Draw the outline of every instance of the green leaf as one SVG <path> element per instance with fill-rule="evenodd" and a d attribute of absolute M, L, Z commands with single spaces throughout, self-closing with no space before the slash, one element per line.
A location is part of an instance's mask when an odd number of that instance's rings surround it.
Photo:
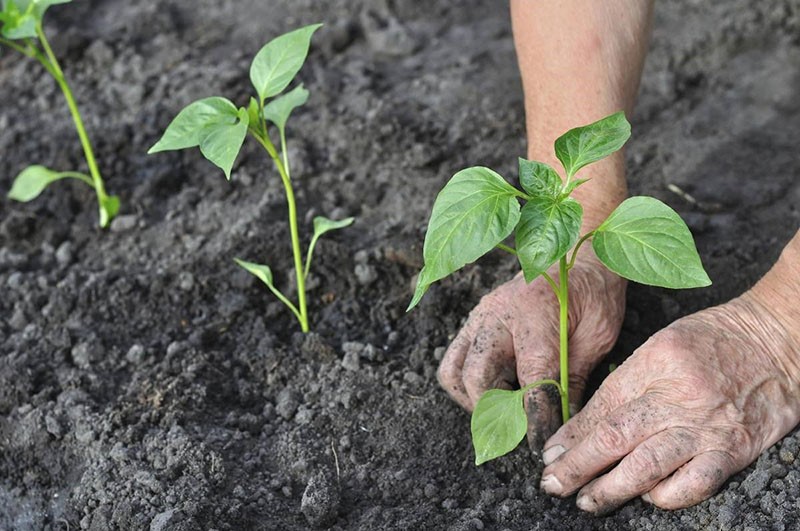
<path fill-rule="evenodd" d="M 521 158 L 519 158 L 519 177 L 522 188 L 529 194 L 534 197 L 543 196 L 557 197 L 561 191 L 562 181 L 559 175 L 553 168 L 546 164 Z"/>
<path fill-rule="evenodd" d="M 434 204 L 423 247 L 424 266 L 418 277 L 416 291 L 408 309 L 415 307 L 431 284 L 484 255 L 505 239 L 514 229 L 520 217 L 520 207 L 517 197 L 522 194 L 492 170 L 484 167 L 471 167 L 456 173 L 441 191 Z"/>
<path fill-rule="evenodd" d="M 597 228 L 593 237 L 593 248 L 598 258 L 612 271 L 623 277 L 640 283 L 667 288 L 688 288 L 708 286 L 711 282 L 703 267 L 690 231 L 678 214 L 667 205 L 652 197 L 634 197 L 626 200 Z"/>
<path fill-rule="evenodd" d="M 308 276 L 314 249 L 319 238 L 324 234 L 330 231 L 341 229 L 352 225 L 356 218 L 350 217 L 339 220 L 332 220 L 322 216 L 316 216 L 313 221 L 314 232 L 308 248 L 304 271 L 304 277 Z"/>
<path fill-rule="evenodd" d="M 234 257 L 234 261 L 240 266 L 255 276 L 269 287 L 273 287 L 273 276 L 271 270 L 268 266 L 246 261 Z"/>
<path fill-rule="evenodd" d="M 40 23 L 46 11 L 51 5 L 62 4 L 71 2 L 71 0 L 3 0 L 3 9 L 0 13 L 0 20 L 3 24 L 0 35 L 8 39 L 12 39 L 37 38 L 36 27 L 37 23 Z"/>
<path fill-rule="evenodd" d="M 247 109 L 241 108 L 238 113 L 239 123 L 231 124 L 221 124 L 212 129 L 206 137 L 200 142 L 200 149 L 204 157 L 224 171 L 226 179 L 230 180 L 231 171 L 236 158 L 240 151 L 247 134 L 249 120 Z"/>
<path fill-rule="evenodd" d="M 309 92 L 301 84 L 289 92 L 269 102 L 264 109 L 264 117 L 278 127 L 279 131 L 283 134 L 286 123 L 291 113 L 295 108 L 305 104 L 309 96 Z"/>
<path fill-rule="evenodd" d="M 251 97 L 247 108 L 249 123 L 249 127 L 255 130 L 260 134 L 264 134 L 261 127 L 261 113 L 259 105 L 255 98 Z"/>
<path fill-rule="evenodd" d="M 522 208 L 520 222 L 516 229 L 516 250 L 526 281 L 530 282 L 541 274 L 562 257 L 573 247 L 579 236 L 583 210 L 579 203 L 572 198 L 556 199 L 549 197 L 535 197 Z"/>
<path fill-rule="evenodd" d="M 221 125 L 232 125 L 237 122 L 238 112 L 234 104 L 225 98 L 219 97 L 209 97 L 194 102 L 185 107 L 170 124 L 160 140 L 148 150 L 148 154 L 171 150 L 176 150 L 199 146 L 205 137 L 216 128 Z"/>
<path fill-rule="evenodd" d="M 100 204 L 100 219 L 99 221 L 101 228 L 105 228 L 116 215 L 119 212 L 120 204 L 119 196 L 113 195 L 101 199 Z"/>
<path fill-rule="evenodd" d="M 16 177 L 8 194 L 9 199 L 15 200 L 21 202 L 27 202 L 32 200 L 39 196 L 47 186 L 53 182 L 66 178 L 76 178 L 85 182 L 93 187 L 94 185 L 91 179 L 87 176 L 73 172 L 57 172 L 41 165 L 31 165 L 26 168 Z"/>
<path fill-rule="evenodd" d="M 561 162 L 570 178 L 583 167 L 608 156 L 621 148 L 631 135 L 630 125 L 621 111 L 588 125 L 572 129 L 557 139 L 555 143 L 556 156 Z"/>
<path fill-rule="evenodd" d="M 248 112 L 245 108 L 237 109 L 229 100 L 219 97 L 211 97 L 194 102 L 183 109 L 170 124 L 160 140 L 148 150 L 148 154 L 164 151 L 182 149 L 198 146 L 205 157 L 224 171 L 226 178 L 230 179 L 231 169 L 245 139 L 249 122 Z"/>
<path fill-rule="evenodd" d="M 268 98 L 277 95 L 286 88 L 303 65 L 309 51 L 311 36 L 323 24 L 313 24 L 293 31 L 280 36 L 267 43 L 256 55 L 251 65 L 250 72 L 251 81 L 262 103 Z"/>
<path fill-rule="evenodd" d="M 527 429 L 527 418 L 523 404 L 524 391 L 520 390 L 513 391 L 494 389 L 486 392 L 481 396 L 476 405 L 471 418 L 471 429 L 473 446 L 475 451 L 475 462 L 476 466 L 510 452 L 516 448 L 525 436 Z"/>

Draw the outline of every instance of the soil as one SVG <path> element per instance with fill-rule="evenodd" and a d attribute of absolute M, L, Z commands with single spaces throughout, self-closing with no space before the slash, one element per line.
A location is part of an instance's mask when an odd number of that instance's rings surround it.
<path fill-rule="evenodd" d="M 687 510 L 666 513 L 634 500 L 610 516 L 595 518 L 538 491 L 539 470 L 527 447 L 478 469 L 473 465 L 468 416 L 437 387 L 436 362 L 478 298 L 513 274 L 514 259 L 494 254 L 434 287 L 418 309 L 406 315 L 430 207 L 438 190 L 457 169 L 481 163 L 513 177 L 516 157 L 525 152 L 522 99 L 506 6 L 477 0 L 335 0 L 323 3 L 310 0 L 92 0 L 51 8 L 46 26 L 84 113 L 109 190 L 122 196 L 122 214 L 107 232 L 97 230 L 93 192 L 79 183 L 60 183 L 26 206 L 0 198 L 0 530 L 290 530 L 329 526 L 333 529 L 575 529 L 799 529 L 800 523 L 800 432 L 793 432 L 732 479 L 712 499 Z M 740 294 L 767 270 L 800 223 L 800 2 L 792 0 L 705 2 L 698 0 L 657 1 L 653 37 L 627 155 L 632 193 L 653 195 L 671 204 L 687 219 L 715 285 L 707 289 L 677 292 L 631 285 L 624 331 L 608 362 L 619 363 L 651 334 L 676 318 Z M 278 285 L 291 292 L 288 226 L 281 185 L 262 152 L 248 143 L 230 183 L 195 150 L 147 157 L 145 153 L 179 109 L 200 96 L 225 95 L 244 105 L 250 93 L 248 62 L 264 42 L 292 27 L 324 21 L 301 77 L 313 96 L 288 127 L 304 234 L 314 214 L 358 217 L 356 225 L 321 240 L 310 286 L 313 333 L 305 335 L 262 285 L 231 262 L 235 256 L 272 265 Z M 35 63 L 3 50 L 0 64 L 0 190 L 29 162 L 64 169 L 82 168 L 80 147 L 56 85 Z"/>

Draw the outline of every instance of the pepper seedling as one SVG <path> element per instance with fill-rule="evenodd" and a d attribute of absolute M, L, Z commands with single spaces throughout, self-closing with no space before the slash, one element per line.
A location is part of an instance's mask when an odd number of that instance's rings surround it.
<path fill-rule="evenodd" d="M 542 275 L 552 289 L 560 307 L 560 381 L 549 379 L 533 382 L 515 390 L 492 389 L 482 395 L 475 406 L 471 420 L 471 430 L 477 465 L 511 452 L 524 438 L 528 424 L 523 402 L 525 392 L 540 385 L 553 385 L 560 395 L 563 422 L 569 421 L 568 279 L 579 249 L 590 238 L 597 258 L 611 271 L 627 279 L 650 285 L 675 289 L 709 286 L 711 282 L 703 267 L 690 231 L 675 211 L 659 200 L 647 196 L 632 197 L 624 201 L 595 229 L 580 237 L 583 208 L 570 194 L 587 180 L 573 178 L 580 169 L 619 150 L 630 137 L 630 125 L 621 111 L 589 125 L 572 129 L 555 141 L 555 154 L 563 166 L 566 177 L 563 181 L 555 169 L 544 163 L 519 159 L 520 191 L 488 167 L 471 167 L 456 173 L 441 191 L 434 204 L 423 247 L 424 263 L 409 310 L 416 306 L 431 284 L 447 276 L 495 248 L 500 248 L 517 256 L 527 283 Z M 558 281 L 552 278 L 547 269 L 558 263 Z M 515 249 L 502 243 L 515 232 Z"/>
<path fill-rule="evenodd" d="M 300 244 L 296 206 L 286 142 L 286 124 L 293 110 L 307 102 L 310 93 L 300 84 L 283 94 L 301 68 L 308 54 L 312 35 L 322 24 L 314 24 L 298 29 L 275 38 L 260 49 L 250 66 L 250 78 L 258 97 L 250 97 L 249 106 L 237 108 L 231 101 L 221 97 L 210 97 L 193 102 L 183 109 L 169 125 L 161 139 L 149 150 L 148 154 L 171 150 L 178 150 L 198 146 L 204 157 L 221 169 L 229 181 L 232 168 L 248 133 L 264 148 L 272 160 L 284 187 L 288 208 L 289 224 L 298 299 L 297 306 L 275 287 L 272 271 L 268 266 L 235 258 L 235 262 L 263 282 L 268 288 L 297 318 L 303 332 L 309 332 L 309 320 L 306 299 L 305 282 L 309 273 L 314 249 L 320 236 L 330 231 L 346 227 L 354 223 L 354 217 L 335 221 L 318 215 L 313 221 L 313 234 L 304 258 Z M 280 146 L 280 154 L 269 135 L 268 122 L 277 130 Z"/>
<path fill-rule="evenodd" d="M 76 179 L 85 183 L 94 189 L 97 197 L 99 212 L 99 225 L 104 229 L 119 211 L 120 202 L 118 196 L 108 195 L 77 105 L 63 71 L 44 33 L 42 21 L 45 12 L 51 5 L 68 3 L 72 0 L 3 0 L 0 15 L 2 26 L 0 30 L 0 43 L 38 61 L 55 80 L 63 94 L 80 140 L 90 175 L 75 171 L 55 171 L 41 165 L 32 165 L 27 167 L 16 177 L 8 194 L 8 198 L 22 202 L 28 202 L 38 197 L 49 184 L 62 179 Z"/>

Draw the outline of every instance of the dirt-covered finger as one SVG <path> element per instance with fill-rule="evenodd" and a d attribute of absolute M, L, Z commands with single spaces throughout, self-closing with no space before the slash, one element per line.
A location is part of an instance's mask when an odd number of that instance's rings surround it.
<path fill-rule="evenodd" d="M 729 454 L 721 451 L 710 451 L 698 455 L 679 469 L 671 476 L 661 482 L 643 496 L 643 500 L 664 509 L 674 510 L 692 506 L 712 496 L 724 483 L 729 477 L 743 468 L 746 464 L 737 463 L 735 459 Z"/>
<path fill-rule="evenodd" d="M 600 420 L 591 432 L 582 440 L 569 449 L 563 452 L 561 456 L 544 469 L 541 487 L 550 494 L 564 496 L 572 494 L 599 474 L 631 452 L 646 439 L 667 427 L 669 416 L 654 407 L 653 401 L 646 395 L 618 408 L 605 418 Z M 553 448 L 549 441 L 545 455 Z"/>
<path fill-rule="evenodd" d="M 619 464 L 606 474 L 585 486 L 578 495 L 577 505 L 580 509 L 597 514 L 605 514 L 631 499 L 649 491 L 661 481 L 687 462 L 695 455 L 695 440 L 691 432 L 682 428 L 674 428 L 657 433 L 643 442 L 621 460 Z"/>
<path fill-rule="evenodd" d="M 469 410 L 487 390 L 494 388 L 504 388 L 509 389 L 516 379 L 515 372 L 513 341 L 510 333 L 502 323 L 498 322 L 492 325 L 484 326 L 478 330 L 470 346 L 463 365 L 462 373 L 463 385 L 470 401 Z"/>
<path fill-rule="evenodd" d="M 464 386 L 462 375 L 464 363 L 472 341 L 471 335 L 467 329 L 463 329 L 456 337 L 448 348 L 439 366 L 437 374 L 438 379 L 441 386 L 452 398 L 465 408 L 469 408 L 470 402 L 467 392 Z"/>

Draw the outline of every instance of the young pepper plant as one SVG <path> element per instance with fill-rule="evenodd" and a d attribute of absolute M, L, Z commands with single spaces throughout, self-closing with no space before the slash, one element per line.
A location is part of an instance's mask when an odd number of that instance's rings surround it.
<path fill-rule="evenodd" d="M 22 202 L 27 202 L 37 198 L 50 183 L 67 178 L 76 179 L 85 183 L 94 189 L 97 197 L 99 212 L 99 225 L 105 229 L 118 212 L 120 204 L 118 196 L 108 195 L 77 105 L 63 71 L 44 33 L 42 21 L 45 12 L 51 5 L 67 3 L 72 0 L 3 0 L 0 15 L 0 43 L 38 61 L 55 80 L 63 94 L 80 140 L 90 175 L 75 171 L 55 171 L 41 165 L 31 165 L 24 169 L 15 179 L 11 189 L 8 194 L 8 198 Z"/>
<path fill-rule="evenodd" d="M 149 154 L 198 146 L 204 157 L 221 169 L 229 181 L 232 168 L 248 133 L 262 146 L 272 160 L 284 187 L 288 209 L 289 225 L 298 300 L 297 305 L 289 300 L 275 285 L 272 272 L 268 266 L 235 258 L 236 263 L 262 281 L 281 302 L 286 305 L 299 322 L 303 332 L 310 331 L 305 286 L 315 246 L 320 236 L 327 232 L 352 225 L 354 217 L 335 221 L 318 215 L 313 221 L 313 234 L 304 258 L 300 243 L 297 212 L 286 142 L 286 124 L 293 110 L 307 102 L 310 93 L 300 84 L 282 95 L 301 68 L 308 54 L 312 35 L 322 24 L 316 24 L 303 27 L 275 38 L 260 49 L 251 64 L 250 75 L 257 97 L 251 97 L 247 107 L 237 107 L 230 101 L 221 97 L 211 97 L 198 100 L 184 108 L 169 125 L 162 137 L 148 152 Z M 268 122 L 277 130 L 280 147 L 280 153 L 269 135 Z"/>
<path fill-rule="evenodd" d="M 645 284 L 669 288 L 692 288 L 710 285 L 711 281 L 704 270 L 689 229 L 674 210 L 655 198 L 640 196 L 626 199 L 594 230 L 579 238 L 583 211 L 581 205 L 569 195 L 586 179 L 574 179 L 580 169 L 619 150 L 630 137 L 630 125 L 621 111 L 589 125 L 572 129 L 555 141 L 555 153 L 567 176 L 563 182 L 556 170 L 544 163 L 519 159 L 519 179 L 522 190 L 517 189 L 492 170 L 484 167 L 472 167 L 456 173 L 438 195 L 433 208 L 423 248 L 424 262 L 409 310 L 418 304 L 430 285 L 498 247 L 517 256 L 527 283 L 542 275 L 551 287 L 559 304 L 560 380 L 538 380 L 515 390 L 492 389 L 484 393 L 476 404 L 471 420 L 471 430 L 477 465 L 512 451 L 525 436 L 528 422 L 523 405 L 524 393 L 537 386 L 553 385 L 560 395 L 563 422 L 569 420 L 568 294 L 569 275 L 581 246 L 590 239 L 596 255 L 607 268 L 624 278 Z M 514 232 L 516 249 L 502 242 Z M 547 269 L 558 264 L 558 278 L 552 278 Z"/>

